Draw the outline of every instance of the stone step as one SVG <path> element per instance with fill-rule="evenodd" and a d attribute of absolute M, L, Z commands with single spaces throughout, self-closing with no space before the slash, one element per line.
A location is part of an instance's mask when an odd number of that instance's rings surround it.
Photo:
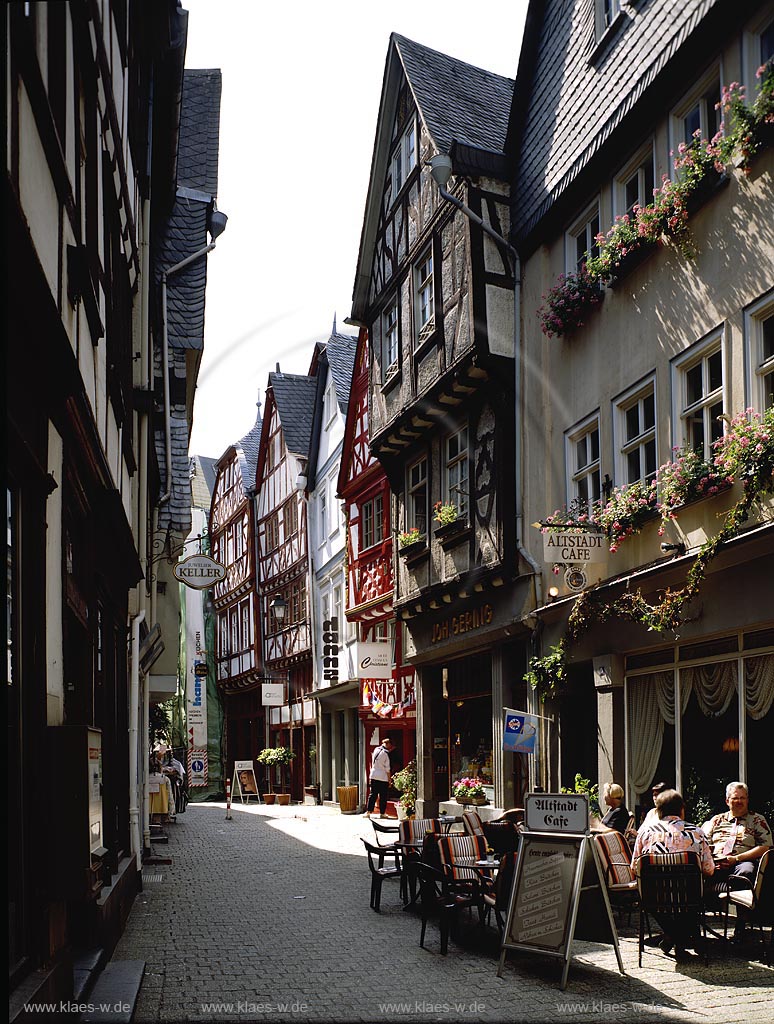
<path fill-rule="evenodd" d="M 91 1009 L 83 1012 L 80 1017 L 81 1024 L 131 1024 L 133 1014 L 143 977 L 146 962 L 142 960 L 115 960 L 108 963 L 97 979 L 88 1000 Z"/>

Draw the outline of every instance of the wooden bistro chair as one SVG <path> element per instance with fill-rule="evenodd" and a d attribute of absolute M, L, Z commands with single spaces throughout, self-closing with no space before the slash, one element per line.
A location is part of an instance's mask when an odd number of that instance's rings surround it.
<path fill-rule="evenodd" d="M 724 939 L 727 938 L 729 912 L 731 905 L 735 907 L 738 921 L 753 925 L 758 925 L 762 928 L 768 926 L 771 930 L 771 942 L 774 943 L 774 868 L 771 864 L 772 850 L 770 849 L 763 854 L 758 863 L 755 877 L 751 888 L 729 889 L 723 882 L 720 888 L 716 889 L 715 895 L 725 905 L 724 924 Z"/>
<path fill-rule="evenodd" d="M 612 906 L 620 910 L 627 910 L 630 918 L 632 910 L 636 908 L 639 897 L 637 880 L 631 865 L 631 853 L 623 836 L 617 831 L 595 833 L 594 839 L 603 869 L 609 899 Z"/>
<path fill-rule="evenodd" d="M 361 837 L 368 855 L 368 860 L 371 877 L 371 890 L 370 905 L 373 910 L 380 912 L 381 891 L 384 880 L 388 878 L 401 878 L 402 870 L 400 853 L 397 849 L 391 850 L 387 848 L 372 844 Z M 385 866 L 383 860 L 390 856 L 394 862 L 394 866 Z"/>
<path fill-rule="evenodd" d="M 678 853 L 646 854 L 636 860 L 635 869 L 639 893 L 639 966 L 642 967 L 645 918 L 649 913 L 657 916 L 694 915 L 698 920 L 702 931 L 705 965 L 708 963 L 704 903 L 703 881 L 698 854 L 687 851 Z"/>
<path fill-rule="evenodd" d="M 484 894 L 494 892 L 494 882 L 491 870 L 476 865 L 476 861 L 485 860 L 487 844 L 485 837 L 474 835 L 450 834 L 441 836 L 438 840 L 438 849 L 442 868 L 446 875 L 449 886 L 452 891 L 473 895 L 474 903 L 479 907 L 480 919 L 483 924 L 485 911 Z"/>

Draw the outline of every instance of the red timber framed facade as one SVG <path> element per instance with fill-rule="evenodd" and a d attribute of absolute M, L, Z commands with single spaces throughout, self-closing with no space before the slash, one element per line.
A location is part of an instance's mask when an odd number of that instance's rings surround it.
<path fill-rule="evenodd" d="M 213 588 L 216 678 L 224 709 L 223 754 L 225 777 L 232 778 L 234 760 L 253 759 L 264 744 L 265 724 L 260 685 L 263 678 L 260 621 L 258 609 L 255 549 L 254 475 L 255 459 L 250 460 L 249 435 L 243 441 L 230 447 L 218 461 L 216 481 L 212 499 L 210 526 L 212 556 L 226 567 L 226 578 Z M 260 430 L 260 419 L 252 433 Z"/>
<path fill-rule="evenodd" d="M 347 572 L 346 619 L 357 626 L 357 656 L 360 696 L 358 714 L 364 734 L 365 771 L 363 781 L 363 796 L 367 791 L 367 770 L 373 750 L 387 734 L 393 739 L 396 748 L 394 768 L 416 758 L 416 725 L 415 674 L 413 666 L 403 664 L 403 635 L 401 626 L 397 628 L 393 608 L 394 584 L 394 537 L 390 485 L 380 463 L 371 455 L 368 438 L 369 423 L 368 396 L 368 331 L 362 327 L 359 336 L 345 432 L 338 488 L 344 504 L 347 529 Z M 391 668 L 387 679 L 369 678 L 361 665 L 371 643 L 387 644 L 391 652 Z"/>
<path fill-rule="evenodd" d="M 313 688 L 312 635 L 310 613 L 307 507 L 305 498 L 306 474 L 316 380 L 311 377 L 278 373 L 270 374 L 257 469 L 260 486 L 257 499 L 256 526 L 261 589 L 260 607 L 267 681 L 285 684 L 284 703 L 266 708 L 269 746 L 288 746 L 295 755 L 290 767 L 290 788 L 292 800 L 303 801 L 304 787 L 312 781 L 307 776 L 308 750 L 317 746 L 315 701 L 309 695 Z M 285 785 L 286 779 L 278 774 L 264 779 L 266 789 Z"/>

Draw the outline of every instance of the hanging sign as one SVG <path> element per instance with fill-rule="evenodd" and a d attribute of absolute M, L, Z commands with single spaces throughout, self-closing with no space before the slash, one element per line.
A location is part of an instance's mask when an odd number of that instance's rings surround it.
<path fill-rule="evenodd" d="M 195 554 L 177 563 L 173 570 L 176 579 L 189 587 L 200 590 L 205 589 L 223 581 L 226 576 L 226 567 L 207 554 Z"/>
<path fill-rule="evenodd" d="M 285 703 L 284 690 L 284 683 L 267 683 L 261 685 L 262 699 L 262 706 L 280 706 Z"/>
<path fill-rule="evenodd" d="M 617 933 L 609 901 L 603 872 L 593 840 L 584 835 L 521 832 L 519 839 L 519 847 L 506 924 L 503 935 L 498 973 L 501 978 L 508 949 L 535 952 L 565 960 L 560 989 L 565 990 L 574 939 L 614 944 L 620 973 L 624 974 Z"/>
<path fill-rule="evenodd" d="M 535 754 L 538 733 L 539 717 L 525 712 L 517 711 L 504 707 L 505 718 L 503 736 L 503 751 L 519 753 Z"/>
<path fill-rule="evenodd" d="M 551 563 L 598 563 L 607 561 L 607 539 L 605 534 L 587 531 L 578 533 L 570 532 L 555 532 L 550 530 L 543 534 L 544 560 Z"/>
<path fill-rule="evenodd" d="M 357 646 L 357 653 L 358 663 L 357 674 L 359 679 L 368 679 L 387 680 L 392 679 L 393 652 L 391 643 L 385 642 L 360 642 Z"/>

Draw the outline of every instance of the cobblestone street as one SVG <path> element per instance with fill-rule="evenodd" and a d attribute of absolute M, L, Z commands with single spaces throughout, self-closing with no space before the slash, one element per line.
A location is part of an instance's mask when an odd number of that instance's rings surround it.
<path fill-rule="evenodd" d="M 430 921 L 425 950 L 419 948 L 420 919 L 400 906 L 397 881 L 385 882 L 380 916 L 369 908 L 370 879 L 360 836 L 373 837 L 369 820 L 318 807 L 234 807 L 228 822 L 223 804 L 197 804 L 169 826 L 170 844 L 154 848 L 158 855 L 171 857 L 173 864 L 146 866 L 144 892 L 139 895 L 113 960 L 144 959 L 146 968 L 134 1019 L 138 1022 L 249 1020 L 332 1021 L 573 1021 L 603 1017 L 610 1021 L 762 1022 L 774 1020 L 774 975 L 771 947 L 748 946 L 745 960 L 735 948 L 712 943 L 708 968 L 699 958 L 680 966 L 656 949 L 647 949 L 639 970 L 634 926 L 620 942 L 627 976 L 619 975 L 612 947 L 578 942 L 565 993 L 560 991 L 560 961 L 509 952 L 502 980 L 496 976 L 499 949 L 495 928 L 463 927 L 444 958 L 440 955 L 438 926 Z"/>

